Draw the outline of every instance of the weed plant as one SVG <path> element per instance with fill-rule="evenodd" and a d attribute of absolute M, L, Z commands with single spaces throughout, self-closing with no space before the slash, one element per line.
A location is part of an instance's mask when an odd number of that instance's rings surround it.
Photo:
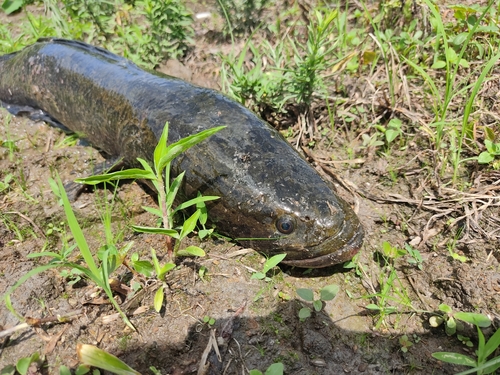
<path fill-rule="evenodd" d="M 444 362 L 472 367 L 470 370 L 461 372 L 456 375 L 462 375 L 476 373 L 479 375 L 496 373 L 495 372 L 500 366 L 500 355 L 488 360 L 488 359 L 500 346 L 500 329 L 497 329 L 487 342 L 481 328 L 485 328 L 491 325 L 490 319 L 486 316 L 481 314 L 465 312 L 453 312 L 449 306 L 443 304 L 438 307 L 445 314 L 435 323 L 446 322 L 445 326 L 448 334 L 454 334 L 456 331 L 456 324 L 457 320 L 468 322 L 476 326 L 478 337 L 478 347 L 475 352 L 476 358 L 456 352 L 436 352 L 432 353 L 433 357 Z"/>
<path fill-rule="evenodd" d="M 64 209 L 67 221 L 75 242 L 75 246 L 69 248 L 63 247 L 59 253 L 43 251 L 39 253 L 33 253 L 28 256 L 31 258 L 46 256 L 52 259 L 47 265 L 39 266 L 22 276 L 5 294 L 3 298 L 6 302 L 7 307 L 17 316 L 20 317 L 14 310 L 10 301 L 10 295 L 29 278 L 37 274 L 53 268 L 62 268 L 71 270 L 76 269 L 103 290 L 114 307 L 118 312 L 124 321 L 130 328 L 135 329 L 116 301 L 113 297 L 113 293 L 109 282 L 110 276 L 121 264 L 132 243 L 119 250 L 111 244 L 107 244 L 100 249 L 99 262 L 95 261 L 86 239 L 72 209 L 66 193 L 61 181 L 58 176 L 55 181 L 50 182 L 55 194 L 59 199 Z M 72 252 L 76 247 L 84 261 L 84 265 L 72 261 L 68 258 Z"/>
<path fill-rule="evenodd" d="M 242 34 L 251 32 L 260 24 L 263 13 L 270 0 L 217 0 L 218 9 L 220 14 L 226 21 L 222 31 L 227 37 L 227 35 Z"/>
<path fill-rule="evenodd" d="M 314 311 L 318 312 L 323 309 L 323 303 L 330 300 L 333 300 L 338 293 L 339 289 L 339 285 L 332 285 L 334 284 L 323 287 L 319 292 L 319 299 L 315 299 L 314 293 L 311 289 L 305 288 L 297 288 L 296 291 L 299 296 L 306 301 L 313 304 Z M 303 306 L 299 311 L 298 315 L 300 320 L 303 321 L 311 316 L 313 310 L 307 306 Z"/>
<path fill-rule="evenodd" d="M 131 226 L 135 231 L 145 233 L 162 234 L 167 236 L 167 250 L 170 257 L 191 255 L 198 256 L 204 255 L 203 250 L 196 246 L 190 246 L 185 249 L 180 249 L 181 241 L 194 231 L 198 222 L 203 226 L 206 222 L 206 210 L 203 202 L 219 199 L 215 196 L 200 196 L 179 204 L 174 208 L 175 201 L 185 173 L 184 171 L 170 181 L 170 163 L 180 154 L 224 128 L 224 126 L 211 128 L 187 137 L 167 146 L 168 134 L 168 121 L 164 127 L 162 134 L 154 151 L 153 166 L 150 166 L 146 160 L 137 158 L 142 168 L 134 168 L 85 178 L 77 179 L 76 182 L 93 185 L 125 179 L 142 179 L 152 183 L 158 194 L 158 208 L 150 207 L 142 207 L 147 211 L 158 217 L 163 226 L 162 228 L 155 227 Z M 176 213 L 193 206 L 197 207 L 196 211 L 179 227 L 173 226 Z M 172 239 L 177 240 L 174 245 Z"/>
<path fill-rule="evenodd" d="M 168 0 L 154 1 L 150 0 L 134 1 L 118 0 L 114 2 L 79 1 L 67 0 L 62 1 L 62 8 L 56 0 L 44 0 L 46 8 L 50 13 L 50 17 L 44 16 L 34 16 L 27 12 L 29 23 L 23 25 L 24 30 L 19 36 L 13 37 L 6 27 L 0 25 L 0 53 L 7 53 L 12 52 L 32 43 L 41 37 L 57 36 L 72 39 L 83 40 L 89 43 L 101 44 L 105 48 L 122 55 L 147 68 L 154 68 L 164 59 L 182 57 L 193 42 L 192 38 L 194 34 L 192 17 L 181 0 Z M 7 0 L 4 4 L 4 11 L 11 12 L 19 9 L 20 2 L 16 1 L 14 6 L 5 6 Z"/>
<path fill-rule="evenodd" d="M 18 280 L 7 292 L 3 297 L 9 310 L 20 318 L 13 308 L 10 299 L 10 295 L 29 278 L 37 274 L 53 268 L 62 268 L 66 270 L 68 275 L 77 278 L 83 275 L 103 290 L 126 324 L 134 330 L 133 326 L 114 298 L 110 283 L 111 274 L 122 264 L 133 243 L 129 242 L 123 248 L 118 249 L 115 244 L 117 240 L 111 231 L 111 207 L 104 203 L 102 207 L 102 219 L 105 230 L 106 243 L 99 249 L 97 254 L 98 262 L 95 261 L 86 239 L 72 209 L 61 181 L 58 176 L 55 181 L 50 181 L 51 187 L 64 209 L 67 221 L 75 242 L 74 246 L 64 245 L 60 252 L 43 251 L 39 253 L 29 254 L 30 258 L 46 256 L 52 259 L 48 264 L 36 267 Z M 183 172 L 170 183 L 170 162 L 181 153 L 223 128 L 221 127 L 210 129 L 183 139 L 167 147 L 168 131 L 167 123 L 154 153 L 154 171 L 145 160 L 139 159 L 144 169 L 133 169 L 81 179 L 91 184 L 107 183 L 124 178 L 143 178 L 151 181 L 159 193 L 159 203 L 160 209 L 152 208 L 146 209 L 163 219 L 164 228 L 134 227 L 134 229 L 141 232 L 165 234 L 178 240 L 173 253 L 177 255 L 203 255 L 204 251 L 194 245 L 179 251 L 180 241 L 193 231 L 203 211 L 200 207 L 195 212 L 179 229 L 173 228 L 173 219 L 176 212 L 185 208 L 198 205 L 206 201 L 215 199 L 218 197 L 198 197 L 180 204 L 174 210 L 172 206 L 184 174 Z M 163 282 L 165 273 L 175 266 L 168 263 L 161 267 L 152 249 L 153 262 L 158 278 Z M 163 302 L 163 285 L 159 290 L 155 298 L 155 308 L 159 311 Z M 70 260 L 70 257 L 76 247 L 84 261 L 84 265 Z"/>

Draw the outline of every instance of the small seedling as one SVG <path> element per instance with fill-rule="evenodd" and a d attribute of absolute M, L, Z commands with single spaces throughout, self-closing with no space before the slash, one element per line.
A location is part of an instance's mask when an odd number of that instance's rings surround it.
<path fill-rule="evenodd" d="M 319 299 L 314 299 L 314 293 L 311 289 L 305 288 L 297 288 L 297 294 L 303 299 L 308 302 L 311 302 L 315 311 L 318 312 L 322 310 L 323 306 L 323 302 L 333 300 L 337 294 L 339 290 L 339 286 L 331 284 L 324 287 L 319 291 L 320 295 Z M 311 316 L 312 311 L 309 307 L 305 306 L 299 310 L 299 317 L 301 321 L 302 321 Z"/>
<path fill-rule="evenodd" d="M 38 367 L 43 360 L 43 359 L 38 352 L 34 352 L 31 356 L 22 358 L 17 361 L 16 365 L 8 365 L 0 369 L 0 374 L 5 375 L 10 375 L 19 374 L 23 375 L 35 373 L 39 373 L 39 369 Z M 33 366 L 37 366 L 34 369 Z"/>
<path fill-rule="evenodd" d="M 379 131 L 384 134 L 386 141 L 388 145 L 392 142 L 399 136 L 403 133 L 401 129 L 402 125 L 402 121 L 401 120 L 397 118 L 392 118 L 386 126 L 380 125 L 376 125 L 375 128 Z"/>
<path fill-rule="evenodd" d="M 261 272 L 256 272 L 252 274 L 251 279 L 256 279 L 260 280 L 264 279 L 267 283 L 268 282 L 272 280 L 270 278 L 266 276 L 267 272 L 269 271 L 280 263 L 286 256 L 286 254 L 278 254 L 266 260 L 266 261 Z"/>
<path fill-rule="evenodd" d="M 497 163 L 492 163 L 494 161 L 496 157 L 500 156 L 500 141 L 499 143 L 495 143 L 489 139 L 485 139 L 484 142 L 487 151 L 483 151 L 478 157 L 478 163 L 481 164 L 487 164 L 491 163 L 493 164 L 494 168 L 496 169 L 500 168 L 500 165 Z"/>
<path fill-rule="evenodd" d="M 9 189 L 10 183 L 13 179 L 13 175 L 14 174 L 10 173 L 6 175 L 5 176 L 3 181 L 0 181 L 0 194 L 8 189 Z"/>
<path fill-rule="evenodd" d="M 249 375 L 283 375 L 284 371 L 284 365 L 281 363 L 275 363 L 271 365 L 270 365 L 264 374 L 260 371 L 255 369 L 254 370 L 250 370 Z"/>
<path fill-rule="evenodd" d="M 470 323 L 482 328 L 490 327 L 491 323 L 490 319 L 486 316 L 482 314 L 469 312 L 454 312 L 451 307 L 445 304 L 440 304 L 438 308 L 442 314 L 433 316 L 431 316 L 429 320 L 429 324 L 433 327 L 437 327 L 444 323 L 445 323 L 445 332 L 450 336 L 455 334 L 462 323 L 459 321 Z"/>
<path fill-rule="evenodd" d="M 207 315 L 206 314 L 203 318 L 203 322 L 209 326 L 210 327 L 211 327 L 215 324 L 216 320 L 213 318 Z"/>
<path fill-rule="evenodd" d="M 155 273 L 157 278 L 160 283 L 160 287 L 156 291 L 154 298 L 154 309 L 159 313 L 162 307 L 165 295 L 164 291 L 169 287 L 166 285 L 165 280 L 166 274 L 172 270 L 177 266 L 172 262 L 168 262 L 162 265 L 160 264 L 158 259 L 156 255 L 156 251 L 151 247 L 151 252 L 152 262 L 145 260 L 140 260 L 137 253 L 132 254 L 130 264 L 134 269 L 134 270 L 148 278 L 152 276 L 153 270 Z"/>
<path fill-rule="evenodd" d="M 423 260 L 421 255 L 419 251 L 415 249 L 410 245 L 409 244 L 405 244 L 405 249 L 407 252 L 409 256 L 408 263 L 411 265 L 416 266 L 419 270 L 423 270 Z"/>
<path fill-rule="evenodd" d="M 399 338 L 399 342 L 401 347 L 401 351 L 404 353 L 407 353 L 410 347 L 414 345 L 413 344 L 407 335 L 404 335 Z"/>

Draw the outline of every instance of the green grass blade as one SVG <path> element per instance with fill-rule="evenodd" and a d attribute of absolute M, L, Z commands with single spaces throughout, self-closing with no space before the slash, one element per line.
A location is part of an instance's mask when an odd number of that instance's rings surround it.
<path fill-rule="evenodd" d="M 99 271 L 94 260 L 86 240 L 73 211 L 70 203 L 59 176 L 57 176 L 57 182 L 65 213 L 67 218 L 68 224 L 79 249 L 81 254 L 83 257 L 88 268 L 94 275 L 98 275 Z"/>
<path fill-rule="evenodd" d="M 90 185 L 94 185 L 102 183 L 107 182 L 124 179 L 139 179 L 152 180 L 156 178 L 156 177 L 152 172 L 136 168 L 113 172 L 112 173 L 104 174 L 82 178 L 75 179 L 75 182 L 82 183 Z"/>
<path fill-rule="evenodd" d="M 55 263 L 51 263 L 53 264 L 49 264 L 37 267 L 36 268 L 31 270 L 27 273 L 20 277 L 16 283 L 11 287 L 8 289 L 6 293 L 2 296 L 2 300 L 4 300 L 9 296 L 20 286 L 27 280 L 33 276 L 37 274 L 53 268 L 56 268 L 64 266 L 61 264 Z"/>
<path fill-rule="evenodd" d="M 158 234 L 166 235 L 177 239 L 179 238 L 179 236 L 178 232 L 172 229 L 157 228 L 149 227 L 137 226 L 133 225 L 132 227 L 135 231 L 143 233 Z"/>
<path fill-rule="evenodd" d="M 457 375 L 465 375 L 475 373 L 479 373 L 484 370 L 488 371 L 484 373 L 490 373 L 500 366 L 500 356 L 497 356 L 491 360 L 479 366 L 473 368 L 456 374 Z"/>
<path fill-rule="evenodd" d="M 465 107 L 461 135 L 459 141 L 459 151 L 462 145 L 464 136 L 472 137 L 472 126 L 469 126 L 469 119 L 476 96 L 490 71 L 500 58 L 500 52 L 499 52 L 491 58 L 487 63 L 481 73 L 479 77 L 476 81 L 473 88 Z"/>
<path fill-rule="evenodd" d="M 490 338 L 485 345 L 484 349 L 485 353 L 485 358 L 486 358 L 494 352 L 500 345 L 500 329 L 497 329 L 497 330 Z"/>
<path fill-rule="evenodd" d="M 439 91 L 434 82 L 434 81 L 426 71 L 421 67 L 412 61 L 401 55 L 400 57 L 410 66 L 420 74 L 428 84 L 432 92 L 432 96 L 434 97 L 436 102 L 437 102 L 436 111 L 437 112 L 442 105 L 442 98 Z"/>
<path fill-rule="evenodd" d="M 476 367 L 477 365 L 476 361 L 470 357 L 459 353 L 447 352 L 435 352 L 433 353 L 432 354 L 432 358 L 433 357 L 444 362 L 451 363 L 459 365 L 463 365 L 467 366 Z"/>

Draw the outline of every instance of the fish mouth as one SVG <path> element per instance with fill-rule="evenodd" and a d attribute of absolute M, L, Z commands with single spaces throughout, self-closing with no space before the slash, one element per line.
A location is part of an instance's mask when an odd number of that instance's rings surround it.
<path fill-rule="evenodd" d="M 362 225 L 358 222 L 356 226 L 352 223 L 346 222 L 340 234 L 325 241 L 319 245 L 301 250 L 300 253 L 301 259 L 289 259 L 285 258 L 282 263 L 292 266 L 304 268 L 322 268 L 345 262 L 351 259 L 357 254 L 360 249 L 363 242 L 364 232 Z M 335 248 L 337 249 L 333 251 L 324 250 Z M 314 256 L 319 253 L 321 255 Z M 342 241 L 345 244 L 341 245 Z M 308 253 L 311 256 L 307 257 Z M 346 242 L 346 236 L 348 239 Z"/>

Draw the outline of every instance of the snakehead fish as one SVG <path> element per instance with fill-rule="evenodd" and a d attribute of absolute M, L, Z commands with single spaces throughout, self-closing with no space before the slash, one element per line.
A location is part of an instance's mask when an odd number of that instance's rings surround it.
<path fill-rule="evenodd" d="M 152 71 L 145 71 L 128 60 L 100 48 L 76 41 L 52 38 L 42 40 L 15 53 L 0 56 L 0 101 L 13 115 L 28 114 L 31 118 L 45 119 L 62 125 L 89 141 L 92 145 L 111 157 L 120 158 L 127 164 L 134 167 L 138 156 L 151 162 L 154 149 L 166 122 L 169 122 L 169 143 L 209 128 L 223 125 L 227 127 L 178 157 L 172 164 L 172 177 L 185 170 L 184 189 L 187 198 L 194 197 L 198 191 L 205 195 L 217 195 L 221 199 L 208 203 L 209 217 L 216 225 L 219 232 L 239 239 L 240 243 L 269 256 L 280 253 L 287 253 L 284 263 L 300 267 L 321 268 L 349 260 L 361 248 L 364 232 L 358 218 L 349 205 L 335 194 L 331 187 L 286 141 L 277 131 L 245 107 L 214 90 L 199 87 L 181 80 Z"/>

